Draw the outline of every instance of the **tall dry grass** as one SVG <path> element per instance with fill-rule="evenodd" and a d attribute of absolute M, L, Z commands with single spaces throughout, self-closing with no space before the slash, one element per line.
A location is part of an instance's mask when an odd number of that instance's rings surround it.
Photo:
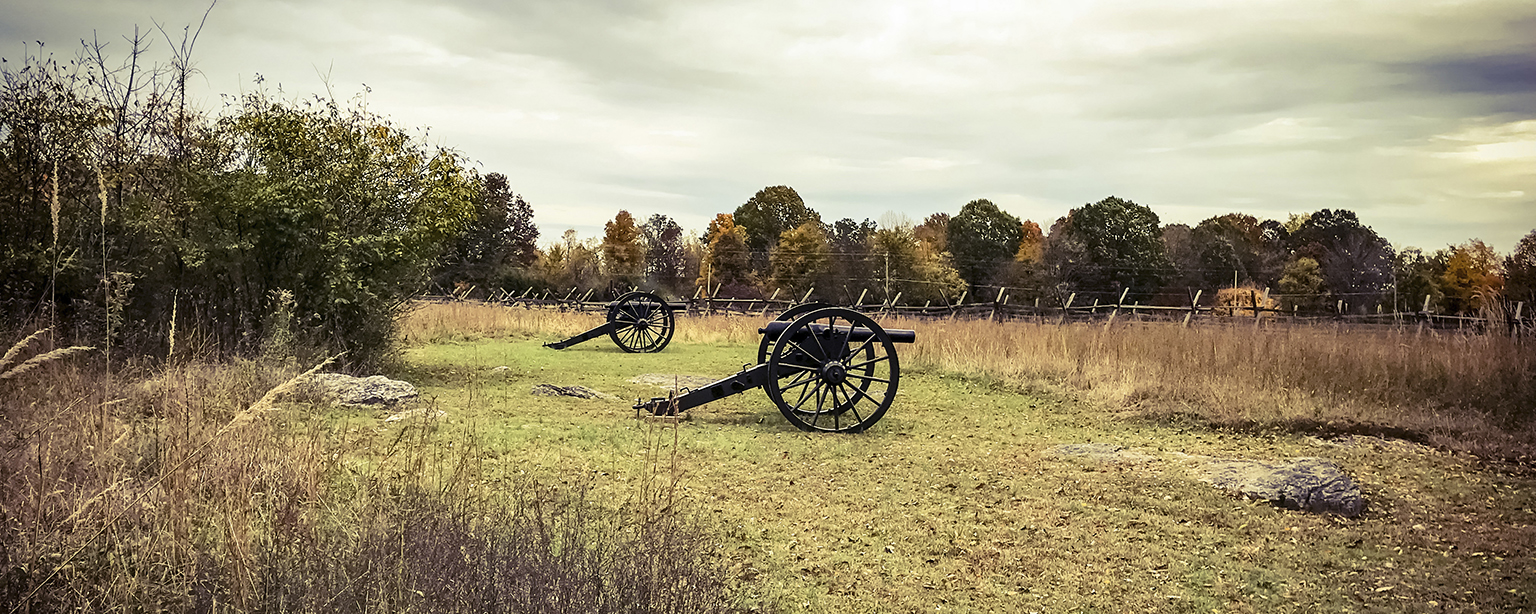
<path fill-rule="evenodd" d="M 1442 447 L 1507 458 L 1530 457 L 1536 433 L 1536 343 L 1506 335 L 1420 332 L 1416 329 L 1356 329 L 1332 326 L 1279 326 L 1236 317 L 1233 324 L 1184 328 L 1176 324 L 1051 324 L 965 320 L 886 320 L 886 327 L 919 330 L 917 344 L 898 348 L 904 369 L 942 371 L 993 379 L 1009 386 L 1059 391 L 1152 417 L 1193 416 L 1218 425 L 1265 428 L 1371 431 L 1413 438 Z M 603 322 L 599 313 L 566 313 L 463 302 L 421 306 L 403 323 L 407 340 L 415 343 L 469 337 L 511 337 L 556 340 Z M 676 341 L 756 344 L 757 330 L 770 316 L 678 317 Z"/>
<path fill-rule="evenodd" d="M 373 429 L 348 429 L 310 418 L 302 396 L 275 401 L 272 391 L 293 387 L 297 370 L 289 362 L 253 361 L 228 364 L 187 363 L 143 373 L 117 372 L 110 388 L 102 386 L 99 365 L 52 363 L 30 377 L 0 381 L 0 600 L 0 612 L 109 611 L 227 612 L 502 611 L 589 612 L 723 612 L 732 610 L 730 577 L 716 568 L 709 533 L 684 514 L 660 514 L 660 485 L 621 509 L 588 495 L 583 484 L 555 488 L 510 475 L 494 475 L 479 462 L 485 452 L 473 430 L 458 430 L 425 418 L 383 435 Z"/>
<path fill-rule="evenodd" d="M 1536 347 L 1527 341 L 1499 335 L 1417 334 L 1415 330 L 1356 330 L 1327 327 L 1254 327 L 1250 321 L 1235 325 L 1186 328 L 1175 325 L 1051 325 L 968 321 L 896 323 L 920 330 L 919 343 L 903 355 L 903 365 L 989 377 L 1013 385 L 1062 389 L 1116 407 L 1157 415 L 1190 414 L 1223 425 L 1296 428 L 1373 429 L 1414 437 L 1449 448 L 1517 458 L 1528 454 L 1536 438 Z"/>

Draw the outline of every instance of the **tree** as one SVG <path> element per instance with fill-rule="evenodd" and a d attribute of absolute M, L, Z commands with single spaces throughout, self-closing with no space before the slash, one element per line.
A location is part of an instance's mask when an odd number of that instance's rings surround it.
<path fill-rule="evenodd" d="M 688 256 L 686 248 L 682 241 L 683 230 L 671 217 L 661 214 L 653 214 L 641 228 L 641 237 L 645 252 L 645 276 L 655 285 L 666 288 L 675 293 L 679 292 L 687 274 Z"/>
<path fill-rule="evenodd" d="M 189 187 L 193 201 L 201 203 L 186 222 L 200 251 L 181 251 L 188 268 L 180 292 L 216 321 L 227 323 L 229 338 L 239 339 L 243 331 L 262 330 L 278 291 L 291 291 L 302 339 L 329 352 L 348 351 L 347 361 L 369 366 L 384 358 L 394 338 L 394 323 L 409 298 L 421 290 L 428 267 L 473 219 L 482 188 L 456 153 L 443 149 L 433 150 L 382 119 L 359 108 L 346 109 L 328 100 L 316 99 L 302 105 L 275 101 L 258 92 L 243 96 L 238 112 L 218 122 L 219 135 L 230 152 L 222 173 Z"/>
<path fill-rule="evenodd" d="M 1201 250 L 1197 247 L 1193 229 L 1186 224 L 1170 224 L 1162 228 L 1161 235 L 1165 252 L 1174 268 L 1174 274 L 1165 278 L 1165 283 L 1173 287 L 1187 289 L 1191 291 L 1196 288 L 1207 289 L 1211 287 L 1206 283 L 1204 266 L 1201 261 Z"/>
<path fill-rule="evenodd" d="M 830 286 L 817 291 L 817 296 L 825 300 L 854 300 L 845 297 L 850 281 L 857 285 L 868 283 L 867 279 L 876 268 L 875 259 L 870 252 L 870 241 L 879 226 L 875 222 L 866 218 L 861 223 L 849 218 L 844 218 L 832 223 L 828 233 L 828 241 L 831 252 L 831 277 L 839 282 L 836 289 Z"/>
<path fill-rule="evenodd" d="M 1520 240 L 1514 250 L 1505 260 L 1506 281 L 1505 288 L 1506 296 L 1511 300 L 1525 302 L 1527 311 L 1536 311 L 1536 230 L 1532 230 Z"/>
<path fill-rule="evenodd" d="M 1305 309 L 1314 309 L 1322 305 L 1324 283 L 1318 262 L 1311 258 L 1302 256 L 1288 263 L 1277 283 L 1280 292 L 1281 306 L 1286 307 L 1299 307 Z"/>
<path fill-rule="evenodd" d="M 1336 295 L 1380 295 L 1390 288 L 1392 277 L 1392 265 L 1395 255 L 1389 244 L 1369 227 L 1362 224 L 1352 211 L 1322 209 L 1306 218 L 1287 239 L 1292 252 L 1318 261 L 1328 289 Z M 1347 301 L 1364 307 L 1370 300 L 1370 296 Z"/>
<path fill-rule="evenodd" d="M 1023 263 L 1038 263 L 1042 260 L 1045 240 L 1043 232 L 1038 224 L 1030 220 L 1024 220 L 1021 225 L 1019 246 L 1014 256 L 1015 261 Z"/>
<path fill-rule="evenodd" d="M 948 251 L 947 242 L 948 226 L 951 218 L 949 214 L 940 212 L 931 214 L 925 218 L 923 223 L 913 228 L 916 238 L 924 243 L 927 248 L 934 253 L 942 253 Z"/>
<path fill-rule="evenodd" d="M 923 241 L 917 238 L 913 227 L 908 224 L 900 223 L 895 225 L 879 227 L 871 236 L 868 249 L 880 258 L 872 264 L 879 267 L 873 289 L 883 300 L 894 300 L 899 293 L 903 302 L 944 302 L 956 300 L 965 289 L 965 283 L 946 254 L 931 252 Z M 847 300 L 857 300 L 857 294 Z"/>
<path fill-rule="evenodd" d="M 709 225 L 705 239 L 707 247 L 701 263 L 697 284 L 706 287 L 706 291 L 713 291 L 712 284 L 720 287 L 722 292 L 729 290 L 728 294 L 734 296 L 756 294 L 754 281 L 750 267 L 746 231 L 736 225 L 731 214 L 718 214 Z"/>
<path fill-rule="evenodd" d="M 1032 221 L 1026 220 L 1021 223 L 1021 239 L 1012 261 L 1006 265 L 1004 275 L 998 280 L 1005 285 L 1018 288 L 1019 292 L 1014 295 L 1020 299 L 1030 299 L 1042 296 L 1046 285 L 1043 273 L 1043 260 L 1045 237 L 1039 225 Z"/>
<path fill-rule="evenodd" d="M 639 279 L 644 261 L 645 250 L 640 243 L 640 230 L 636 225 L 633 217 L 628 211 L 620 210 L 612 221 L 605 223 L 605 233 L 601 246 L 606 273 L 611 282 L 634 286 Z"/>
<path fill-rule="evenodd" d="M 1084 290 L 1118 294 L 1125 288 L 1141 298 L 1159 291 L 1172 266 L 1164 251 L 1158 216 L 1147 207 L 1112 196 L 1103 200 L 1072 210 L 1052 227 L 1045 252 L 1045 264 L 1061 283 Z"/>
<path fill-rule="evenodd" d="M 784 231 L 796 228 L 809 221 L 821 222 L 820 215 L 806 206 L 794 189 L 787 186 L 770 186 L 758 191 L 754 196 L 735 210 L 732 216 L 735 224 L 745 232 L 747 246 L 751 253 L 752 270 L 766 273 L 769 265 L 768 253 Z"/>
<path fill-rule="evenodd" d="M 1018 218 L 1001 210 L 993 203 L 985 199 L 971 201 L 962 207 L 961 211 L 948 222 L 946 237 L 948 250 L 952 255 L 960 275 L 972 288 L 992 281 L 1005 263 L 1011 260 L 1018 250 L 1022 232 L 1021 222 Z"/>
<path fill-rule="evenodd" d="M 545 283 L 558 292 L 568 293 L 579 288 L 594 288 L 602 284 L 603 277 L 600 270 L 600 246 L 594 244 L 594 240 L 582 241 L 575 229 L 567 229 L 562 235 L 561 240 L 551 245 L 541 253 L 536 265 Z"/>
<path fill-rule="evenodd" d="M 1269 285 L 1280 272 L 1266 270 L 1271 261 L 1263 255 L 1266 246 L 1265 231 L 1256 218 L 1242 214 L 1233 213 L 1206 219 L 1193 229 L 1191 239 L 1198 259 L 1203 287 L 1212 288 L 1233 284 Z"/>
<path fill-rule="evenodd" d="M 498 173 L 490 173 L 480 179 L 480 191 L 474 219 L 441 258 L 434 277 L 439 286 L 446 287 L 456 282 L 469 282 L 480 285 L 489 285 L 498 277 L 504 267 L 527 267 L 537 256 L 535 242 L 539 233 L 532 223 L 532 211 L 527 202 L 509 189 L 505 175 Z"/>
<path fill-rule="evenodd" d="M 1425 297 L 1429 297 L 1429 304 L 1438 306 L 1443 305 L 1444 293 L 1441 287 L 1441 281 L 1449 254 L 1447 250 L 1441 250 L 1435 254 L 1427 256 L 1418 248 L 1409 247 L 1396 254 L 1394 263 L 1395 293 L 1395 311 L 1402 310 L 1416 311 L 1425 307 Z"/>
<path fill-rule="evenodd" d="M 831 249 L 825 233 L 818 222 L 807 222 L 798 227 L 784 232 L 772 254 L 772 281 L 775 287 L 788 292 L 792 298 L 799 298 L 808 290 L 818 286 L 830 270 Z"/>
<path fill-rule="evenodd" d="M 1480 240 L 1474 239 L 1466 243 L 1453 247 L 1441 277 L 1441 286 L 1445 293 L 1446 310 L 1452 313 L 1463 313 L 1474 312 L 1485 306 L 1483 297 L 1502 292 L 1504 283 L 1500 268 L 1501 262 L 1496 253 Z"/>

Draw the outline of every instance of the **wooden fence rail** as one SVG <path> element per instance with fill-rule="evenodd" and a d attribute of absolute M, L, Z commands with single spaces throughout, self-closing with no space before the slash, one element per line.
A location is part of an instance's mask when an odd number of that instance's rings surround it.
<path fill-rule="evenodd" d="M 1054 301 L 1035 299 L 1029 304 L 1012 303 L 1005 287 L 988 301 L 966 303 L 964 293 L 955 304 L 900 304 L 900 293 L 887 302 L 865 302 L 869 291 L 862 292 L 858 301 L 846 306 L 874 316 L 937 319 L 981 319 L 997 321 L 1030 321 L 1055 324 L 1100 323 L 1110 327 L 1116 322 L 1177 322 L 1184 326 L 1214 322 L 1229 324 L 1250 320 L 1255 326 L 1277 324 L 1349 324 L 1440 329 L 1478 329 L 1527 335 L 1536 330 L 1536 309 L 1527 309 L 1523 302 L 1507 305 L 1501 318 L 1437 314 L 1425 309 L 1409 312 L 1350 313 L 1339 300 L 1333 313 L 1324 315 L 1261 306 L 1269 302 L 1254 295 L 1244 305 L 1200 305 L 1203 290 L 1192 293 L 1186 306 L 1126 303 L 1127 290 L 1114 303 L 1082 302 L 1075 293 Z M 777 292 L 768 298 L 724 298 L 707 295 L 702 289 L 689 299 L 668 303 L 682 315 L 745 315 L 761 317 L 777 313 L 809 299 L 810 291 L 800 298 L 779 298 Z M 596 291 L 573 288 L 563 293 L 526 290 L 521 293 L 494 291 L 482 301 L 506 306 L 583 312 L 607 310 L 608 301 L 591 299 Z M 422 300 L 440 302 L 467 301 L 471 290 L 444 296 L 424 296 Z"/>

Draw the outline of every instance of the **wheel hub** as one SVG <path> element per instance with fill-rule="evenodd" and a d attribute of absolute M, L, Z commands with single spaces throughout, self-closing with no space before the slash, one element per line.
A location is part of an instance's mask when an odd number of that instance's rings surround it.
<path fill-rule="evenodd" d="M 824 381 L 832 385 L 838 385 L 843 383 L 847 378 L 847 371 L 845 366 L 838 361 L 829 361 L 822 366 L 821 371 L 821 376 Z"/>

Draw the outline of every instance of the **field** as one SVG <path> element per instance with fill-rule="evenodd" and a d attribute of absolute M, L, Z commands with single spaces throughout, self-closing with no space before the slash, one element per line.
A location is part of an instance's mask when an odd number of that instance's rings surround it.
<path fill-rule="evenodd" d="M 215 576 L 252 579 L 214 590 L 242 610 L 314 610 L 323 607 L 277 607 L 237 587 L 270 586 L 283 559 L 260 551 L 298 543 L 274 539 L 300 526 L 319 536 L 338 523 L 349 536 L 413 503 L 379 494 L 401 483 L 435 494 L 414 511 L 528 505 L 528 491 L 578 492 L 596 509 L 635 514 L 646 523 L 677 522 L 704 546 L 706 563 L 740 609 L 791 612 L 1120 612 L 1441 612 L 1531 611 L 1536 577 L 1536 477 L 1528 458 L 1533 440 L 1532 346 L 1503 338 L 1292 330 L 1065 327 L 961 321 L 887 321 L 886 326 L 917 329 L 918 343 L 901 347 L 901 392 L 889 415 L 859 435 L 806 434 L 793 429 L 759 390 L 701 406 L 678 424 L 634 417 L 631 399 L 665 393 L 637 376 L 725 376 L 753 361 L 760 317 L 680 319 L 674 343 L 660 354 L 625 354 L 604 338 L 558 352 L 540 346 L 599 323 L 599 316 L 452 304 L 423 307 L 406 322 L 400 376 L 423 389 L 422 406 L 444 417 L 386 422 L 387 413 L 331 408 L 300 396 L 241 414 L 298 369 L 291 366 L 188 367 L 146 373 L 112 405 L 96 402 L 98 385 L 67 369 L 17 392 L 67 391 L 82 398 L 76 409 L 32 407 L 24 425 L 12 400 L 7 431 L 32 427 L 30 437 L 6 436 L 10 566 L 67 560 L 72 568 L 39 592 L 69 603 L 68 590 L 91 586 L 106 603 L 125 603 L 155 586 L 144 560 L 198 561 Z M 1279 460 L 1306 456 L 1333 458 L 1360 484 L 1369 502 L 1364 515 L 1351 519 L 1287 511 L 1234 497 L 1198 480 L 1195 469 L 1203 457 Z M 1125 463 L 1053 455 L 1052 446 L 1107 442 L 1142 454 Z M 432 611 L 432 587 L 379 586 L 395 610 Z M 593 399 L 533 396 L 535 384 L 582 385 L 619 398 Z M 139 544 L 140 566 L 124 563 L 96 532 Z M 223 425 L 239 414 L 250 423 L 236 434 Z M 340 549 L 367 543 L 365 539 L 320 541 Z M 225 476 L 217 490 L 190 474 Z"/>

